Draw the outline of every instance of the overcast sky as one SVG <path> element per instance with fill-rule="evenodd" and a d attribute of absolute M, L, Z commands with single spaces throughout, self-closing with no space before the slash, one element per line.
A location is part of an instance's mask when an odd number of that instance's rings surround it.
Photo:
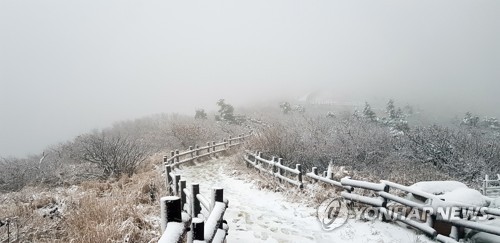
<path fill-rule="evenodd" d="M 196 108 L 214 109 L 217 98 L 223 98 L 236 105 L 243 105 L 253 100 L 283 95 L 299 95 L 318 88 L 329 88 L 341 95 L 362 99 L 371 96 L 386 97 L 467 109 L 481 108 L 485 112 L 498 112 L 500 85 L 500 1 L 462 0 L 375 1 L 292 0 L 238 1 L 154 1 L 0 0 L 0 156 L 17 155 L 39 152 L 47 145 L 63 141 L 93 128 L 109 126 L 113 121 L 133 118 L 160 112 L 182 112 L 192 114 Z"/>

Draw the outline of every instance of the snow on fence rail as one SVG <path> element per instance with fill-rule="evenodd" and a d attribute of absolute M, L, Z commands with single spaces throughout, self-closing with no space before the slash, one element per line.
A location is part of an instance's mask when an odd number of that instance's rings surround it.
<path fill-rule="evenodd" d="M 377 209 L 382 216 L 384 220 L 392 218 L 419 230 L 425 233 L 432 238 L 441 242 L 457 242 L 464 237 L 464 228 L 500 236 L 500 228 L 476 222 L 463 217 L 463 212 L 469 210 L 477 208 L 477 206 L 456 202 L 446 202 L 437 196 L 420 190 L 385 180 L 381 180 L 380 183 L 376 183 L 351 179 L 350 177 L 345 177 L 338 181 L 333 180 L 331 174 L 324 173 L 324 176 L 318 175 L 317 167 L 313 167 L 311 172 L 305 174 L 313 183 L 322 182 L 342 189 L 341 196 L 349 202 L 356 202 L 372 206 Z M 294 170 L 282 165 L 282 159 L 273 157 L 269 160 L 264 159 L 261 152 L 255 152 L 245 151 L 244 160 L 248 167 L 252 166 L 258 169 L 281 179 L 285 178 L 286 181 L 303 189 L 302 172 L 299 164 Z M 398 204 L 406 207 L 415 208 L 426 215 L 425 221 L 418 221 L 393 211 L 393 207 Z M 436 207 L 454 207 L 461 213 L 458 219 L 449 219 L 441 217 Z M 427 203 L 415 202 L 399 196 L 402 193 L 390 193 L 391 189 L 411 194 L 425 199 Z M 282 176 L 279 172 L 275 172 L 276 168 L 286 171 L 294 175 L 300 175 L 296 181 L 290 178 Z M 500 216 L 500 210 L 490 208 L 486 208 L 483 212 L 489 216 Z M 485 185 L 485 193 L 490 189 L 500 189 L 497 187 L 488 187 L 488 182 L 500 180 L 500 174 L 497 180 L 489 180 L 486 176 Z M 437 228 L 447 227 L 451 227 L 448 235 L 439 234 Z M 365 192 L 370 190 L 372 195 L 368 196 L 359 194 L 360 189 Z M 428 208 L 433 208 L 433 211 L 427 211 Z"/>
<path fill-rule="evenodd" d="M 489 179 L 489 175 L 485 175 L 485 179 L 483 181 L 482 191 L 483 195 L 490 197 L 500 197 L 500 174 L 497 174 L 497 179 Z"/>
<path fill-rule="evenodd" d="M 226 222 L 223 218 L 225 211 L 228 206 L 228 201 L 223 198 L 223 188 L 213 188 L 210 200 L 200 193 L 199 184 L 191 184 L 187 189 L 187 182 L 181 178 L 181 175 L 173 172 L 173 169 L 184 163 L 189 162 L 218 153 L 226 151 L 235 146 L 241 145 L 244 141 L 251 133 L 246 135 L 242 134 L 235 138 L 231 137 L 225 139 L 220 143 L 210 142 L 204 147 L 194 146 L 183 152 L 175 151 L 171 151 L 171 157 L 164 156 L 165 174 L 165 179 L 168 193 L 173 196 L 162 197 L 160 201 L 161 207 L 161 224 L 162 236 L 158 242 L 163 243 L 167 243 L 182 242 L 184 238 L 189 242 L 224 242 L 228 231 L 228 226 Z"/>
<path fill-rule="evenodd" d="M 222 188 L 213 188 L 211 197 L 209 201 L 204 195 L 199 193 L 200 189 L 198 184 L 191 184 L 189 190 L 186 186 L 186 180 L 180 180 L 179 185 L 176 189 L 173 196 L 162 197 L 160 201 L 161 205 L 161 222 L 162 236 L 158 242 L 163 243 L 180 242 L 186 237 L 188 242 L 224 242 L 229 227 L 223 218 L 225 211 L 228 206 L 228 201 L 224 199 Z"/>
<path fill-rule="evenodd" d="M 223 141 L 219 143 L 213 142 L 207 142 L 207 146 L 201 147 L 199 145 L 195 145 L 195 147 L 190 146 L 189 149 L 183 152 L 179 152 L 179 150 L 171 151 L 170 159 L 166 154 L 163 158 L 165 164 L 168 164 L 174 167 L 181 165 L 181 164 L 193 161 L 197 159 L 212 155 L 220 152 L 225 151 L 235 146 L 239 145 L 248 137 L 252 135 L 251 131 L 250 133 L 246 134 L 242 134 L 234 138 L 230 136 L 228 139 L 223 139 Z"/>
<path fill-rule="evenodd" d="M 302 174 L 302 169 L 301 164 L 296 164 L 296 168 L 290 168 L 284 165 L 282 158 L 277 158 L 273 156 L 271 160 L 267 160 L 262 157 L 262 153 L 260 152 L 253 153 L 249 151 L 245 151 L 246 155 L 243 156 L 244 159 L 248 167 L 252 166 L 260 171 L 267 173 L 279 179 L 280 182 L 285 181 L 298 187 L 303 189 Z"/>
<path fill-rule="evenodd" d="M 500 236 L 500 228 L 487 225 L 465 219 L 463 213 L 459 214 L 457 219 L 453 218 L 442 218 L 437 207 L 443 207 L 454 208 L 461 212 L 466 212 L 478 206 L 468 205 L 463 203 L 442 201 L 438 196 L 409 187 L 381 179 L 380 183 L 376 183 L 354 180 L 348 178 L 344 178 L 340 181 L 343 186 L 350 186 L 367 190 L 371 190 L 375 197 L 370 197 L 362 196 L 353 192 L 342 192 L 342 196 L 349 200 L 366 204 L 377 207 L 384 216 L 388 215 L 400 222 L 407 224 L 424 232 L 428 235 L 441 242 L 457 242 L 465 236 L 463 228 L 471 229 L 480 232 L 484 232 Z M 390 200 L 401 205 L 415 208 L 426 214 L 426 222 L 421 222 L 407 218 L 403 215 L 399 215 L 388 207 Z M 394 189 L 422 197 L 429 203 L 420 203 L 412 201 L 390 193 L 390 189 Z M 447 225 L 452 227 L 448 236 L 438 234 L 436 227 L 446 227 Z M 483 212 L 489 215 L 500 216 L 500 211 L 495 209 L 487 209 Z M 426 208 L 433 208 L 434 210 L 426 212 Z"/>

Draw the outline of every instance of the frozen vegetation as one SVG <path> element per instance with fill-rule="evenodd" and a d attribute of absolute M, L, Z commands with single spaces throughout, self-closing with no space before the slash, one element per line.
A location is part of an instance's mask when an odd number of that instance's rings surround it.
<path fill-rule="evenodd" d="M 252 130 L 254 134 L 244 149 L 263 151 L 264 155 L 282 157 L 284 165 L 295 168 L 295 163 L 301 163 L 305 172 L 316 166 L 320 172 L 328 169 L 342 171 L 337 177 L 348 175 L 355 179 L 375 182 L 381 179 L 397 182 L 436 195 L 444 200 L 494 207 L 499 204 L 496 200 L 483 197 L 479 191 L 485 174 L 493 175 L 500 172 L 500 143 L 496 119 L 481 119 L 467 113 L 464 118 L 438 124 L 425 122 L 425 113 L 407 106 L 400 108 L 395 101 L 389 101 L 385 107 L 376 108 L 367 103 L 363 106 L 350 109 L 333 106 L 286 102 L 269 107 L 236 108 L 222 99 L 217 102 L 220 110 L 211 113 L 199 108 L 192 117 L 177 115 L 157 115 L 117 123 L 111 127 L 83 134 L 69 141 L 49 147 L 39 154 L 21 158 L 0 158 L 0 189 L 1 193 L 0 219 L 4 225 L 7 220 L 16 226 L 21 241 L 53 242 L 154 241 L 159 239 L 158 199 L 166 194 L 161 174 L 163 157 L 176 149 L 182 150 Z M 331 232 L 323 231 L 314 211 L 322 199 L 314 194 L 296 195 L 288 189 L 272 186 L 272 182 L 249 173 L 236 162 L 223 159 L 203 162 L 193 166 L 185 166 L 179 171 L 189 182 L 201 182 L 202 193 L 207 193 L 211 186 L 222 186 L 230 205 L 225 216 L 230 228 L 228 238 L 229 242 L 327 242 L 333 239 L 338 242 L 428 242 L 430 238 L 394 223 L 351 221 L 344 226 Z M 305 191 L 321 192 L 321 188 L 306 186 Z M 7 228 L 0 226 L 0 236 L 5 238 Z M 333 191 L 324 197 L 338 197 L 338 192 Z M 495 225 L 497 220 L 486 222 Z"/>

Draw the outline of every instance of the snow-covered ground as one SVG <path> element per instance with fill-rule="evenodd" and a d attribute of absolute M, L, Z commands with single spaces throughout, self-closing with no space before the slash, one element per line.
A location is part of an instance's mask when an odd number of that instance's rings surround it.
<path fill-rule="evenodd" d="M 231 175 L 235 174 L 233 169 L 229 169 L 227 163 L 234 163 L 225 158 L 216 160 L 206 161 L 193 166 L 185 166 L 177 171 L 187 180 L 188 188 L 190 183 L 200 183 L 200 192 L 209 198 L 211 188 L 216 186 L 224 188 L 224 197 L 229 200 L 229 207 L 226 212 L 225 217 L 229 225 L 228 242 L 236 242 L 240 243 L 249 242 L 347 242 L 351 243 L 366 242 L 396 243 L 411 242 L 434 242 L 425 236 L 403 226 L 377 221 L 365 222 L 350 220 L 343 226 L 332 231 L 326 231 L 322 230 L 320 223 L 316 217 L 316 209 L 297 203 L 292 202 L 279 193 L 257 189 L 254 183 L 246 182 L 242 179 Z"/>

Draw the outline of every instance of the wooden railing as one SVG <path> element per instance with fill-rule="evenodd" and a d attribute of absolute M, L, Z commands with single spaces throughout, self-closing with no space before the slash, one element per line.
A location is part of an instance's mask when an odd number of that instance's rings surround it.
<path fill-rule="evenodd" d="M 173 168 L 185 163 L 189 162 L 205 157 L 221 152 L 225 151 L 235 146 L 239 145 L 247 138 L 252 135 L 249 133 L 247 134 L 240 134 L 239 136 L 235 137 L 230 136 L 228 139 L 223 139 L 223 141 L 219 143 L 213 142 L 207 142 L 207 145 L 203 147 L 197 145 L 189 147 L 187 151 L 181 152 L 179 150 L 171 151 L 170 158 L 166 155 L 163 157 L 165 165 L 169 165 Z"/>
<path fill-rule="evenodd" d="M 180 186 L 176 192 L 176 196 L 170 196 L 162 197 L 160 201 L 161 205 L 161 224 L 162 236 L 159 241 L 161 243 L 181 242 L 186 238 L 187 242 L 198 242 L 198 241 L 220 243 L 224 242 L 229 228 L 226 222 L 223 218 L 225 211 L 228 206 L 228 201 L 224 199 L 222 188 L 213 188 L 210 200 L 200 193 L 199 184 L 191 184 L 190 189 L 186 188 L 186 180 L 181 180 Z"/>
<path fill-rule="evenodd" d="M 482 191 L 483 195 L 490 197 L 500 197 L 500 174 L 497 174 L 497 179 L 489 179 L 489 175 L 485 175 L 485 179 L 483 180 Z"/>
<path fill-rule="evenodd" d="M 298 187 L 303 189 L 302 174 L 302 168 L 300 164 L 296 164 L 296 168 L 290 168 L 284 165 L 283 164 L 283 159 L 281 158 L 272 157 L 271 160 L 267 160 L 262 157 L 262 153 L 257 151 L 258 152 L 253 153 L 249 151 L 245 151 L 245 155 L 243 157 L 248 167 L 252 166 L 260 172 L 268 173 L 273 176 L 279 179 L 280 182 L 285 181 Z"/>
<path fill-rule="evenodd" d="M 165 180 L 168 194 L 172 196 L 162 197 L 160 201 L 161 205 L 161 225 L 162 235 L 159 242 L 166 243 L 182 242 L 184 239 L 188 242 L 224 242 L 229 228 L 226 222 L 223 218 L 225 211 L 228 206 L 228 200 L 224 199 L 222 188 L 213 188 L 210 200 L 200 193 L 200 184 L 191 184 L 187 189 L 187 182 L 181 176 L 172 170 L 182 164 L 227 151 L 233 147 L 243 144 L 244 140 L 252 134 L 242 134 L 235 138 L 231 137 L 224 139 L 221 143 L 210 142 L 204 147 L 194 146 L 183 152 L 175 151 L 171 151 L 171 157 L 164 156 L 165 174 Z"/>
<path fill-rule="evenodd" d="M 500 228 L 495 226 L 480 223 L 463 218 L 453 219 L 442 217 L 436 207 L 442 207 L 453 208 L 459 212 L 462 218 L 464 211 L 478 209 L 478 206 L 470 205 L 457 202 L 446 202 L 435 195 L 393 182 L 382 180 L 378 183 L 356 180 L 354 180 L 349 177 L 345 177 L 338 181 L 335 180 L 325 172 L 323 176 L 319 175 L 316 167 L 313 167 L 311 172 L 304 174 L 313 183 L 321 182 L 342 189 L 341 196 L 350 203 L 355 202 L 365 204 L 377 209 L 384 219 L 390 219 L 399 221 L 423 232 L 433 239 L 442 242 L 457 242 L 464 237 L 464 228 L 496 235 L 500 236 Z M 264 159 L 261 152 L 255 152 L 245 151 L 244 160 L 248 167 L 252 166 L 259 170 L 281 179 L 300 188 L 303 188 L 302 173 L 301 168 L 299 164 L 294 168 L 285 167 L 282 163 L 282 159 L 273 157 L 269 160 Z M 394 211 L 392 209 L 395 205 L 399 205 L 419 210 L 426 215 L 425 221 L 420 221 Z M 481 208 L 484 210 L 477 216 L 500 216 L 500 210 L 491 208 Z M 421 203 L 409 200 L 400 196 L 403 193 L 410 193 L 423 199 L 428 203 Z M 435 227 L 441 227 L 443 224 L 451 227 L 449 235 L 443 235 L 438 233 Z M 279 171 L 286 171 L 293 175 L 296 179 L 286 177 Z M 366 196 L 366 191 L 370 192 L 371 196 Z M 363 191 L 364 196 L 357 191 Z M 400 193 L 390 192 L 395 190 Z M 480 215 L 484 213 L 487 215 Z"/>

